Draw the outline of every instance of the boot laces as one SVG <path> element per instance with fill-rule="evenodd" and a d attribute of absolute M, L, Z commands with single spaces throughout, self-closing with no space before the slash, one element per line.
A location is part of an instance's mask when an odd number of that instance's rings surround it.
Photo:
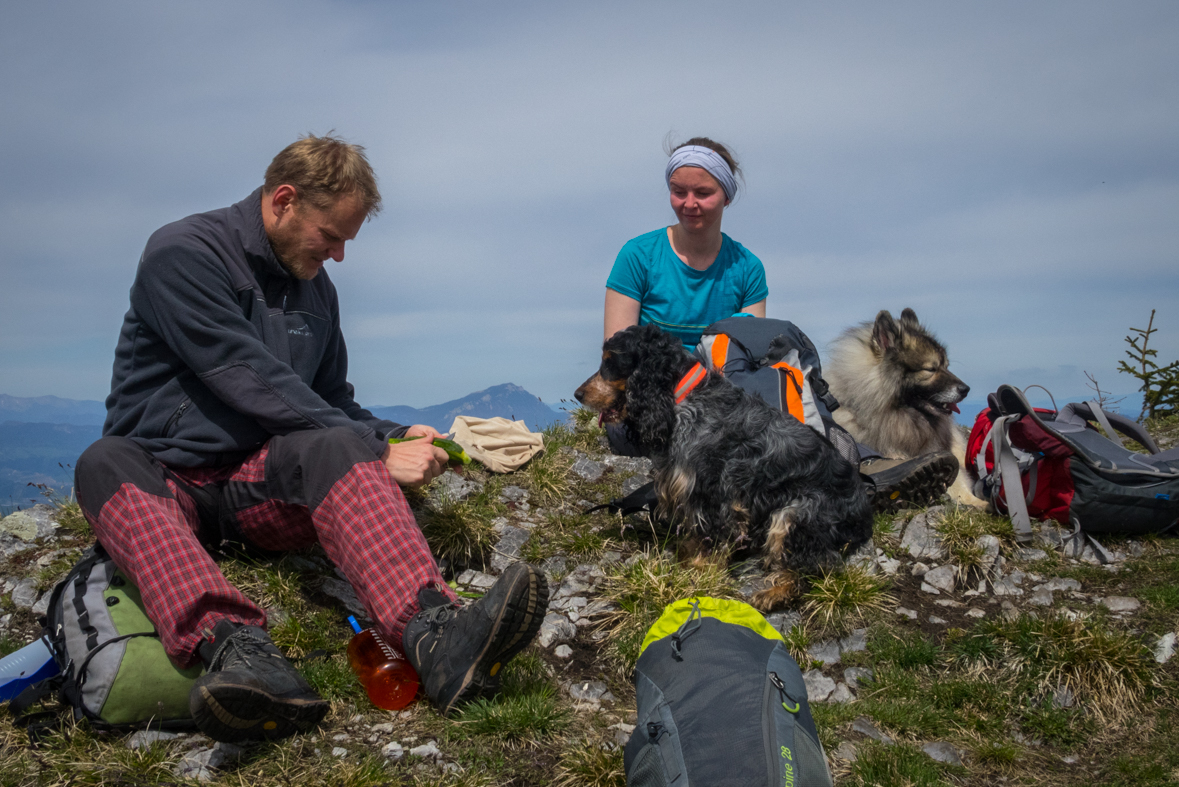
<path fill-rule="evenodd" d="M 209 672 L 243 666 L 251 666 L 251 659 L 274 657 L 274 653 L 269 652 L 269 648 L 274 648 L 273 643 L 268 639 L 246 629 L 239 629 L 225 639 L 214 655 L 208 668 Z"/>

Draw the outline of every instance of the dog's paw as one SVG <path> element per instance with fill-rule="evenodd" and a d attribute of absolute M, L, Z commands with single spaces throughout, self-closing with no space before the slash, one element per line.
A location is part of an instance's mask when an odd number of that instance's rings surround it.
<path fill-rule="evenodd" d="M 773 584 L 769 587 L 754 593 L 750 604 L 763 613 L 767 613 L 787 606 L 801 595 L 801 590 L 798 580 L 792 575 L 778 575 L 771 578 Z"/>

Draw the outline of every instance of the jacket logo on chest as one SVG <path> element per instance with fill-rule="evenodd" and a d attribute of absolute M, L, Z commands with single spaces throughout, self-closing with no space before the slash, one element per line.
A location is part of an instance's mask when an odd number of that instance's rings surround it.
<path fill-rule="evenodd" d="M 288 328 L 288 334 L 307 337 L 311 337 L 314 335 L 306 324 L 297 328 Z"/>

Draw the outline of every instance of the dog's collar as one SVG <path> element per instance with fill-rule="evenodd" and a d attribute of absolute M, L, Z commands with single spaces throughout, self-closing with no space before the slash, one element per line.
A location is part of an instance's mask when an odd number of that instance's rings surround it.
<path fill-rule="evenodd" d="M 701 363 L 697 362 L 684 376 L 680 381 L 675 390 L 675 398 L 676 404 L 681 403 L 699 384 L 706 377 L 707 373 Z"/>

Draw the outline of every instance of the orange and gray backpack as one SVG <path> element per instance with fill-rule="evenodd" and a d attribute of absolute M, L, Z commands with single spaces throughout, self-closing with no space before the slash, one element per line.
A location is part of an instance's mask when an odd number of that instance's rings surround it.
<path fill-rule="evenodd" d="M 739 388 L 759 396 L 769 404 L 794 417 L 828 439 L 840 455 L 855 465 L 860 461 L 854 438 L 833 420 L 831 414 L 839 405 L 822 376 L 820 359 L 813 343 L 797 326 L 786 320 L 737 316 L 716 322 L 704 330 L 695 354 L 706 368 L 719 373 Z"/>

